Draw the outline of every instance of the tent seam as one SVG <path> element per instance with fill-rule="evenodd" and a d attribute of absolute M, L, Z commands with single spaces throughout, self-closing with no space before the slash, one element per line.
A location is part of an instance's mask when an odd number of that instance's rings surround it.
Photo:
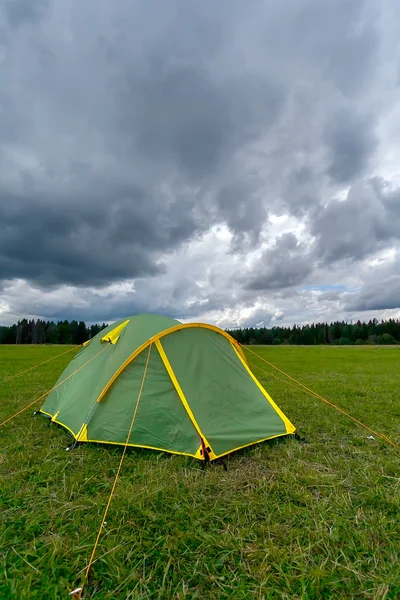
<path fill-rule="evenodd" d="M 190 323 L 186 324 L 181 324 L 165 330 L 151 337 L 134 351 L 117 370 L 103 389 L 97 399 L 98 404 L 103 398 L 122 372 L 132 362 L 151 344 L 156 342 L 162 338 L 184 329 L 195 328 L 201 328 L 213 331 L 220 334 L 227 339 L 240 357 L 243 364 L 247 366 L 247 360 L 242 349 L 236 340 L 226 332 L 215 326 L 201 323 Z"/>
<path fill-rule="evenodd" d="M 192 411 L 189 403 L 181 387 L 174 371 L 160 340 L 156 340 L 155 344 L 165 368 L 186 411 L 192 424 L 196 430 L 196 431 L 207 447 L 211 449 L 209 454 L 211 460 L 215 455 L 210 444 L 201 429 Z M 202 458 L 204 461 L 204 456 Z"/>

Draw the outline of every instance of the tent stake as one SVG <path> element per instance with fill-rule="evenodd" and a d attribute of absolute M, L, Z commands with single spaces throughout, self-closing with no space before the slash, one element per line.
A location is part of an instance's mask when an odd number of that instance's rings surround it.
<path fill-rule="evenodd" d="M 66 451 L 71 451 L 75 449 L 79 443 L 78 440 L 74 440 L 73 444 L 72 444 L 66 448 Z"/>
<path fill-rule="evenodd" d="M 306 444 L 311 443 L 305 438 L 301 438 L 298 433 L 294 433 L 294 438 L 302 444 Z"/>

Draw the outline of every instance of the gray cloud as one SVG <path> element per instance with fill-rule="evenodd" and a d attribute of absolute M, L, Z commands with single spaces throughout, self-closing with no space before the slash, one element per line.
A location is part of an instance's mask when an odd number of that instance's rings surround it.
<path fill-rule="evenodd" d="M 0 4 L 0 48 L 3 59 L 0 83 L 0 281 L 26 280 L 43 291 L 42 300 L 34 300 L 35 313 L 58 315 L 81 311 L 108 319 L 148 308 L 182 317 L 229 312 L 251 311 L 242 321 L 275 314 L 277 306 L 257 307 L 266 290 L 276 303 L 284 302 L 286 316 L 299 300 L 295 291 L 306 281 L 348 276 L 356 262 L 397 244 L 400 229 L 399 192 L 372 175 L 379 172 L 383 122 L 392 109 L 397 32 L 386 27 L 396 13 L 397 3 L 389 2 L 382 8 L 371 0 L 313 0 L 243 4 L 238 0 L 225 4 L 211 1 L 163 0 L 75 3 L 68 0 L 31 1 L 17 0 Z M 191 254 L 190 248 L 216 226 L 227 226 L 232 237 L 223 256 L 207 245 L 207 257 Z M 135 291 L 118 299 L 119 292 L 101 290 L 113 283 L 135 280 Z M 270 225 L 271 214 L 294 220 L 291 234 Z M 268 235 L 271 242 L 259 261 L 245 259 L 263 245 Z M 62 302 L 64 285 L 79 286 L 80 293 Z M 334 200 L 346 184 L 350 189 L 345 203 Z M 86 305 L 73 307 L 76 298 L 85 296 Z M 7 296 L 14 307 L 18 304 L 16 296 Z"/>
<path fill-rule="evenodd" d="M 343 295 L 342 291 L 333 290 L 320 294 L 318 297 L 318 301 L 322 303 L 329 302 L 337 302 L 341 299 Z"/>
<path fill-rule="evenodd" d="M 79 196 L 74 198 L 67 204 L 57 204 L 48 199 L 33 197 L 27 205 L 21 198 L 9 197 L 1 212 L 2 228 L 3 233 L 0 239 L 0 277 L 10 279 L 9 274 L 45 285 L 53 285 L 59 282 L 80 285 L 98 285 L 129 277 L 136 277 L 160 272 L 159 253 L 166 248 L 170 249 L 194 232 L 195 226 L 188 216 L 174 210 L 174 205 L 162 199 L 155 200 L 136 188 L 122 190 L 115 186 L 113 204 L 107 204 L 107 196 L 99 190 L 104 199 L 97 197 L 95 207 L 79 201 Z"/>
<path fill-rule="evenodd" d="M 9 25 L 13 28 L 17 28 L 25 24 L 28 24 L 39 20 L 45 13 L 48 4 L 47 0 L 3 0 L 3 7 L 4 15 Z"/>
<path fill-rule="evenodd" d="M 378 141 L 372 129 L 373 120 L 370 115 L 363 116 L 358 114 L 354 111 L 339 111 L 327 125 L 324 137 L 327 145 L 330 159 L 330 163 L 328 169 L 328 173 L 335 182 L 344 183 L 354 180 L 358 176 L 362 175 L 366 168 L 374 150 L 376 150 Z"/>
<path fill-rule="evenodd" d="M 325 207 L 319 208 L 312 226 L 312 232 L 317 238 L 318 255 L 324 264 L 328 264 L 342 260 L 360 260 L 383 248 L 393 245 L 394 241 L 400 239 L 400 204 L 396 201 L 399 197 L 399 190 L 387 193 L 379 179 L 355 184 L 350 188 L 345 201 L 333 200 Z"/>
<path fill-rule="evenodd" d="M 293 233 L 287 233 L 276 239 L 274 247 L 266 250 L 258 261 L 245 286 L 249 290 L 257 291 L 290 287 L 302 283 L 313 268 L 313 263 L 309 252 L 306 246 L 301 244 Z"/>
<path fill-rule="evenodd" d="M 375 281 L 367 282 L 362 288 L 360 292 L 348 297 L 345 307 L 348 311 L 379 311 L 389 309 L 396 309 L 400 308 L 400 274 L 396 273 L 389 276 L 382 281 Z M 397 265 L 396 271 L 400 270 Z"/>
<path fill-rule="evenodd" d="M 126 81 L 124 93 L 119 96 L 118 123 L 122 130 L 131 132 L 137 148 L 152 159 L 171 163 L 192 180 L 212 176 L 223 168 L 222 162 L 236 149 L 265 133 L 278 116 L 283 99 L 282 91 L 274 80 L 260 79 L 255 75 L 239 74 L 227 81 L 220 81 L 196 65 L 166 65 L 162 63 L 155 68 L 149 68 L 144 80 L 124 74 Z M 142 101 L 130 103 L 128 99 L 140 97 Z"/>

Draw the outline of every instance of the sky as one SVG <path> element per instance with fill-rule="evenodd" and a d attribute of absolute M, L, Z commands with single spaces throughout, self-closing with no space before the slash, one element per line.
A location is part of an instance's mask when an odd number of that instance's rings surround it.
<path fill-rule="evenodd" d="M 202 321 L 225 327 L 290 325 L 324 321 L 400 317 L 400 24 L 398 0 L 183 0 L 0 0 L 0 324 L 8 325 L 23 317 L 110 322 L 145 311 L 163 314 L 185 321 Z"/>

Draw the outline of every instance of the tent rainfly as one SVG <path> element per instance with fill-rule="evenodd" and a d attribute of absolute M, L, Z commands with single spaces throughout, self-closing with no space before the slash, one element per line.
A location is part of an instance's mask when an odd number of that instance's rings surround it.
<path fill-rule="evenodd" d="M 68 430 L 77 442 L 93 442 L 125 445 L 135 415 L 127 445 L 187 455 L 202 460 L 213 460 L 239 449 L 276 437 L 294 433 L 296 429 L 274 402 L 250 370 L 240 345 L 224 331 L 211 325 L 197 323 L 185 324 L 160 315 L 142 314 L 122 320 L 103 330 L 86 344 L 69 364 L 57 382 L 66 381 L 49 394 L 40 411 Z"/>

